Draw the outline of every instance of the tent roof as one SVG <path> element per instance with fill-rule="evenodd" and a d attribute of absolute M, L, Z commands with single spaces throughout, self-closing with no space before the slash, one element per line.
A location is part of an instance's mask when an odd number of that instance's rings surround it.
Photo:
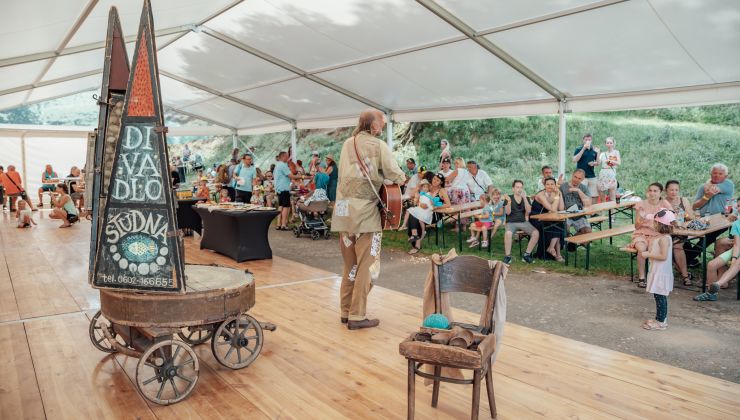
<path fill-rule="evenodd" d="M 530 0 L 513 2 L 504 0 L 248 0 L 152 0 L 163 98 L 166 108 L 242 134 L 355 124 L 358 111 L 371 105 L 391 114 L 396 122 L 557 113 L 559 101 L 565 101 L 566 109 L 579 112 L 682 105 L 740 102 L 740 2 L 733 0 Z M 141 0 L 29 0 L 6 2 L 0 21 L 0 110 L 96 89 L 100 86 L 108 8 L 117 6 L 131 55 L 141 4 Z"/>

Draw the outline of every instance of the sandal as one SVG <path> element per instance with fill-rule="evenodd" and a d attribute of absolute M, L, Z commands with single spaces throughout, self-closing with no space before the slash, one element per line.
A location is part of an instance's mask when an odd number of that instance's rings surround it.
<path fill-rule="evenodd" d="M 412 243 L 412 244 L 419 240 L 419 237 L 414 235 L 413 235 L 408 238 L 408 242 Z"/>
<path fill-rule="evenodd" d="M 693 284 L 693 274 L 691 273 L 689 273 L 686 277 L 682 277 L 683 285 L 686 286 L 692 286 Z"/>
<path fill-rule="evenodd" d="M 640 279 L 637 286 L 640 288 L 646 288 L 646 279 Z"/>
<path fill-rule="evenodd" d="M 715 293 L 705 292 L 698 295 L 693 298 L 694 301 L 717 301 L 717 294 Z"/>
<path fill-rule="evenodd" d="M 667 327 L 667 322 L 660 322 L 656 320 L 652 319 L 646 321 L 642 324 L 642 328 L 648 330 L 665 330 Z"/>
<path fill-rule="evenodd" d="M 419 251 L 419 249 L 414 247 L 406 253 L 409 255 L 413 255 L 418 253 Z"/>

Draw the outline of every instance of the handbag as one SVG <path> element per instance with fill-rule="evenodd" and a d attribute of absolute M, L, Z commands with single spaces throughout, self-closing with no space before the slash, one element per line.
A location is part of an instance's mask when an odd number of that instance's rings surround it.
<path fill-rule="evenodd" d="M 24 189 L 14 182 L 12 178 L 10 176 L 6 176 L 9 181 L 17 188 L 19 189 L 20 193 L 19 192 L 20 197 L 24 200 L 27 200 L 28 198 L 27 194 Z"/>

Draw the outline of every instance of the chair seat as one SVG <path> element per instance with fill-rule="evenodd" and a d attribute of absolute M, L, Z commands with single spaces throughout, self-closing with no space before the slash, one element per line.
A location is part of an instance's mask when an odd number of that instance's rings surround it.
<path fill-rule="evenodd" d="M 414 335 L 410 336 L 399 345 L 399 353 L 406 358 L 427 364 L 439 365 L 465 369 L 482 369 L 487 366 L 487 363 L 495 349 L 495 335 L 486 335 L 475 350 L 470 350 L 452 346 L 426 342 L 414 341 Z M 478 334 L 475 334 L 476 337 L 482 337 Z"/>

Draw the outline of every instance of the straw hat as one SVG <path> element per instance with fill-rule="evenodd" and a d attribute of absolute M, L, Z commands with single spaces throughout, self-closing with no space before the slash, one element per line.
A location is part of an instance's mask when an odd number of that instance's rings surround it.
<path fill-rule="evenodd" d="M 334 156 L 331 154 L 327 154 L 326 157 L 326 159 L 330 160 L 334 162 L 335 162 Z"/>

